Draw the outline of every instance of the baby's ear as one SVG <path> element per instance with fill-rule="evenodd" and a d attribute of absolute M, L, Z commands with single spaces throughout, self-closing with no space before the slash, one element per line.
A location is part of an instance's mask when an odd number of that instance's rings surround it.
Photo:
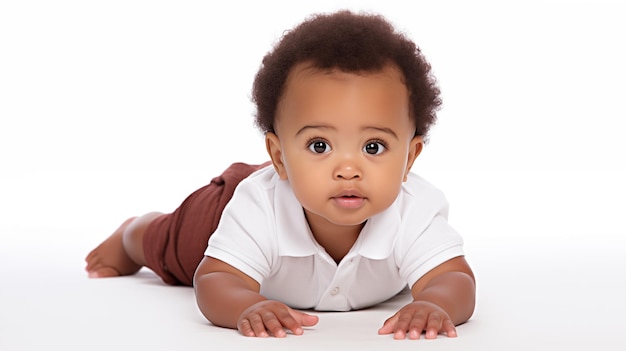
<path fill-rule="evenodd" d="M 409 173 L 414 163 L 414 162 L 421 152 L 423 148 L 424 142 L 422 136 L 416 136 L 410 141 L 408 153 L 407 165 L 405 170 L 404 181 L 406 181 Z"/>
<path fill-rule="evenodd" d="M 281 180 L 287 180 L 287 175 L 283 160 L 281 147 L 279 139 L 277 135 L 271 132 L 267 132 L 265 135 L 266 147 L 268 153 L 272 161 L 274 167 Z"/>

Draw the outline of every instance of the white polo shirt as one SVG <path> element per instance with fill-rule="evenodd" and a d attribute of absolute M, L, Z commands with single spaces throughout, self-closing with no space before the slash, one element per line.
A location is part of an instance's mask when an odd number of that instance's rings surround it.
<path fill-rule="evenodd" d="M 428 271 L 451 258 L 463 255 L 462 238 L 447 222 L 448 205 L 443 193 L 412 172 L 401 188 L 400 194 L 390 208 L 368 220 L 353 247 L 338 265 L 315 240 L 307 224 L 303 210 L 292 191 L 288 181 L 280 180 L 272 167 L 267 167 L 252 174 L 238 185 L 233 197 L 224 210 L 218 228 L 211 237 L 205 254 L 225 262 L 260 282 L 262 295 L 269 299 L 280 301 L 294 308 L 334 311 L 344 311 L 372 306 L 393 297 L 407 286 L 411 286 Z"/>

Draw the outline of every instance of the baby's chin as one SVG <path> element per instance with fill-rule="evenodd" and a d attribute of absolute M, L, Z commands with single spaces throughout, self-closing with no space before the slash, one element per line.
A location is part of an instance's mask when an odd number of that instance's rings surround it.
<path fill-rule="evenodd" d="M 329 217 L 322 217 L 330 223 L 337 226 L 346 227 L 363 227 L 371 216 L 365 217 L 361 216 L 357 216 L 343 215 L 340 214 Z"/>

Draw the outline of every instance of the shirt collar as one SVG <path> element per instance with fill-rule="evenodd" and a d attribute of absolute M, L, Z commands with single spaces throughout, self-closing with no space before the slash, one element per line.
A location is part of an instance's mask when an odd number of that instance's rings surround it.
<path fill-rule="evenodd" d="M 278 255 L 283 256 L 302 257 L 314 255 L 317 251 L 316 244 L 312 235 L 305 217 L 303 209 L 292 190 L 288 180 L 276 180 L 274 199 L 275 215 L 278 243 Z"/>
<path fill-rule="evenodd" d="M 359 255 L 374 260 L 379 260 L 384 259 L 390 256 L 394 247 L 401 220 L 400 212 L 396 200 L 388 209 L 370 218 L 362 230 L 355 244 L 355 249 Z"/>

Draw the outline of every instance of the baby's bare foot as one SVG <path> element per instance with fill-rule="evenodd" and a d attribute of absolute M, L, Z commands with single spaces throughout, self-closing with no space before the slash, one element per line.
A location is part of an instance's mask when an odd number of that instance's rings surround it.
<path fill-rule="evenodd" d="M 123 235 L 124 231 L 135 218 L 130 218 L 123 223 L 113 234 L 92 251 L 88 255 L 85 260 L 87 263 L 86 270 L 91 278 L 98 278 L 128 275 L 136 273 L 141 267 L 130 258 L 126 252 L 123 245 Z"/>

